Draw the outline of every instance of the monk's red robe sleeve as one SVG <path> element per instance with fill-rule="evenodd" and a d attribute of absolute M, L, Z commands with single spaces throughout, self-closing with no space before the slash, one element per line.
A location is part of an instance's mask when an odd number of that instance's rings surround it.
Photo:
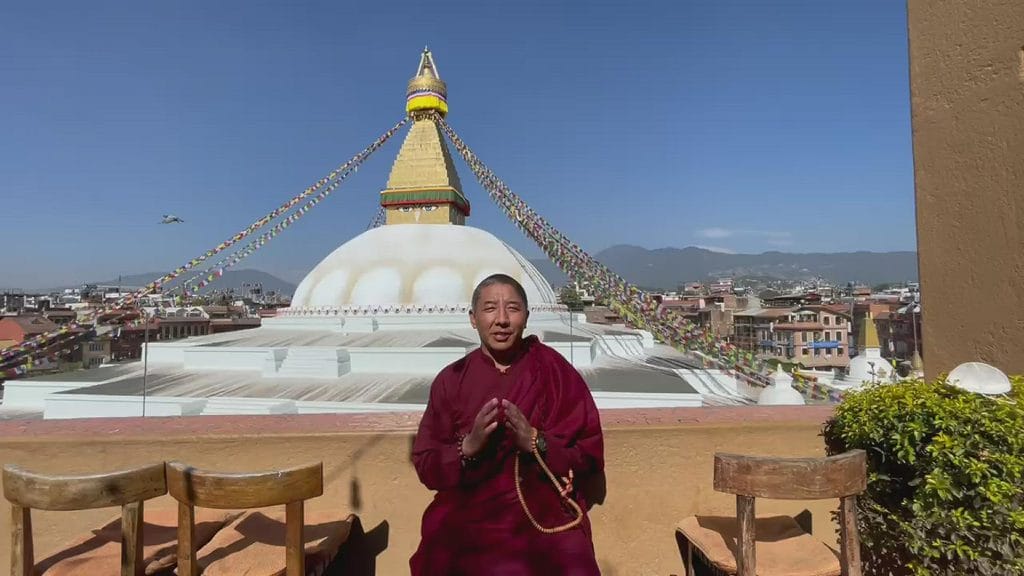
<path fill-rule="evenodd" d="M 556 354 L 554 376 L 558 383 L 554 405 L 547 421 L 547 428 L 541 430 L 547 444 L 547 452 L 544 458 L 548 466 L 555 475 L 566 477 L 570 468 L 577 475 L 587 475 L 603 471 L 604 467 L 603 442 L 599 413 L 588 386 L 576 370 L 560 356 Z"/>
<path fill-rule="evenodd" d="M 451 406 L 446 397 L 445 375 L 443 371 L 435 380 L 431 387 L 429 399 L 413 444 L 412 456 L 413 464 L 422 483 L 429 489 L 438 491 L 449 490 L 475 483 L 484 472 L 482 466 L 466 466 L 462 464 L 458 436 Z"/>

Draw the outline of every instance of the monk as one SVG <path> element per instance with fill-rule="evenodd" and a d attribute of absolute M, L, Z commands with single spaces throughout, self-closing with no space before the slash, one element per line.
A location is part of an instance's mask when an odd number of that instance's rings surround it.
<path fill-rule="evenodd" d="M 514 278 L 498 273 L 483 280 L 474 291 L 469 321 L 479 334 L 481 346 L 442 370 L 431 386 L 429 400 L 413 445 L 412 459 L 420 480 L 437 494 L 422 518 L 421 542 L 410 563 L 413 576 L 599 576 L 588 516 L 588 503 L 579 488 L 604 471 L 603 438 L 598 411 L 589 390 L 579 373 L 560 354 L 533 337 L 523 338 L 529 314 L 525 290 Z M 543 470 L 541 459 L 556 480 Z M 520 479 L 515 475 L 517 459 Z"/>

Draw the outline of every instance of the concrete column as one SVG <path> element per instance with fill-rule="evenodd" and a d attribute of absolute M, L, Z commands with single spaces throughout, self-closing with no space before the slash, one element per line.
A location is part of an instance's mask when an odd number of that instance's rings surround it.
<path fill-rule="evenodd" d="M 1020 0 L 908 0 L 908 12 L 913 138 L 919 260 L 923 314 L 923 342 L 926 376 L 932 378 L 966 361 L 981 360 L 1012 374 L 1024 374 L 1024 2 Z"/>

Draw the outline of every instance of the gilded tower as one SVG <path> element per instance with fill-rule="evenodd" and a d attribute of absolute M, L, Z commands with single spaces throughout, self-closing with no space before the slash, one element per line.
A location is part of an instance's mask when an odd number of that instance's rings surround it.
<path fill-rule="evenodd" d="M 381 192 L 381 205 L 386 210 L 386 224 L 464 224 L 471 208 L 463 193 L 453 160 L 440 128 L 435 120 L 435 115 L 445 116 L 448 111 L 446 84 L 441 79 L 430 51 L 424 48 L 415 76 L 408 83 L 406 110 L 414 122 L 392 166 L 386 189 Z"/>
<path fill-rule="evenodd" d="M 877 327 L 870 308 L 869 308 L 860 325 L 859 330 L 857 346 L 858 351 L 863 352 L 868 349 L 881 349 L 880 339 L 878 333 Z"/>

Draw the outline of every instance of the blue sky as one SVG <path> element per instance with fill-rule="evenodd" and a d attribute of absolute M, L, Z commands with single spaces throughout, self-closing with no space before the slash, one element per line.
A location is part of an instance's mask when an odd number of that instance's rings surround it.
<path fill-rule="evenodd" d="M 5 2 L 0 17 L 0 287 L 34 287 L 174 268 L 253 222 L 363 148 L 403 115 L 405 83 L 415 70 L 420 49 L 428 43 L 449 89 L 450 122 L 475 152 L 519 194 L 570 237 L 592 252 L 623 242 L 651 248 L 698 245 L 739 252 L 788 251 L 913 250 L 915 242 L 905 7 L 891 0 L 582 2 L 251 2 Z M 395 138 L 327 201 L 244 263 L 294 281 L 337 246 L 366 228 L 401 140 Z M 489 230 L 532 258 L 541 254 L 502 217 L 460 162 L 460 174 L 475 211 L 469 224 Z M 156 224 L 169 211 L 188 221 L 179 227 Z"/>

